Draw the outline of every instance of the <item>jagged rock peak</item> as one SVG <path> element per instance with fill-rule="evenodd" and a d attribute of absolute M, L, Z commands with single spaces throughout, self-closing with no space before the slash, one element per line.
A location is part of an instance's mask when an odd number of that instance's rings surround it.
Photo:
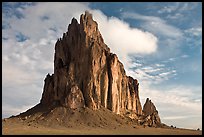
<path fill-rule="evenodd" d="M 90 12 L 86 10 L 84 15 L 83 13 L 80 18 L 80 22 L 84 22 L 93 21 L 93 17 L 91 13 Z"/>
<path fill-rule="evenodd" d="M 56 42 L 55 48 L 54 65 L 54 74 L 50 78 L 46 77 L 43 94 L 41 101 L 42 104 L 48 107 L 54 104 L 58 104 L 65 107 L 72 108 L 79 108 L 86 107 L 90 108 L 94 110 L 99 109 L 103 106 L 103 107 L 108 109 L 115 113 L 120 114 L 125 114 L 128 110 L 139 115 L 142 115 L 142 109 L 139 97 L 139 84 L 137 80 L 127 76 L 124 69 L 123 64 L 119 60 L 116 54 L 111 53 L 109 48 L 104 42 L 102 36 L 99 31 L 97 22 L 93 20 L 92 14 L 87 11 L 80 16 L 80 25 L 74 17 L 68 27 L 68 32 L 64 33 L 62 38 Z"/>
<path fill-rule="evenodd" d="M 82 14 L 80 17 L 80 24 L 84 31 L 87 35 L 93 38 L 100 37 L 102 39 L 102 43 L 103 41 L 102 37 L 98 29 L 98 25 L 96 21 L 93 20 L 93 17 L 91 13 L 88 12 L 90 11 L 85 11 L 85 14 Z"/>
<path fill-rule="evenodd" d="M 149 98 L 147 98 L 145 103 L 143 107 L 143 113 L 146 115 L 150 115 L 155 112 L 157 112 L 155 105 L 153 104 Z"/>
<path fill-rule="evenodd" d="M 145 103 L 143 107 L 143 112 L 144 116 L 146 116 L 147 121 L 145 121 L 149 124 L 147 125 L 158 127 L 156 126 L 161 126 L 161 121 L 157 110 L 155 106 L 149 98 L 147 98 Z"/>
<path fill-rule="evenodd" d="M 78 24 L 77 18 L 76 20 L 73 16 L 71 23 L 72 24 Z"/>

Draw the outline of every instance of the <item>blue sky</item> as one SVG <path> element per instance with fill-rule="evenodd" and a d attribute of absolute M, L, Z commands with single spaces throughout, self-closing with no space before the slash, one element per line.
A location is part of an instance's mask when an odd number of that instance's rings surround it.
<path fill-rule="evenodd" d="M 202 128 L 202 30 L 202 3 L 190 2 L 159 2 L 155 3 L 149 2 L 123 2 L 113 3 L 109 2 L 81 3 L 72 3 L 2 3 L 2 81 L 2 117 L 7 117 L 18 114 L 39 103 L 43 89 L 44 79 L 47 73 L 53 73 L 54 47 L 56 41 L 67 29 L 68 25 L 73 17 L 79 20 L 79 16 L 86 10 L 89 10 L 93 15 L 94 20 L 98 21 L 99 29 L 105 42 L 110 48 L 112 52 L 116 53 L 121 61 L 124 65 L 127 75 L 130 75 L 139 80 L 140 86 L 140 98 L 143 105 L 147 97 L 151 98 L 159 112 L 162 122 L 179 127 L 192 128 Z"/>

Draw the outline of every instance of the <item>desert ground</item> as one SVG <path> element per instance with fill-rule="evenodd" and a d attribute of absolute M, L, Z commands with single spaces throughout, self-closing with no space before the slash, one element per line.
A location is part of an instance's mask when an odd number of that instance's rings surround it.
<path fill-rule="evenodd" d="M 124 125 L 112 126 L 105 126 L 107 127 L 93 125 L 85 126 L 82 125 L 65 127 L 61 126 L 48 127 L 41 124 L 29 122 L 25 122 L 12 120 L 4 120 L 6 119 L 2 120 L 2 134 L 5 135 L 202 135 L 202 131 L 193 130 L 185 129 L 177 129 L 179 128 L 173 129 L 161 128 L 145 127 L 145 128 L 140 126 L 134 125 L 126 126 L 128 125 L 122 126 Z"/>
<path fill-rule="evenodd" d="M 146 127 L 139 125 L 133 120 L 127 117 L 122 116 L 112 113 L 110 110 L 102 108 L 99 110 L 92 110 L 88 108 L 80 109 L 67 109 L 63 107 L 57 107 L 53 109 L 48 110 L 38 105 L 16 116 L 11 116 L 10 118 L 6 118 L 2 119 L 2 134 L 5 135 L 43 135 L 41 134 L 48 135 L 65 135 L 63 134 L 70 135 L 202 135 L 202 131 L 192 130 L 186 129 L 172 128 L 166 125 L 164 128 Z"/>

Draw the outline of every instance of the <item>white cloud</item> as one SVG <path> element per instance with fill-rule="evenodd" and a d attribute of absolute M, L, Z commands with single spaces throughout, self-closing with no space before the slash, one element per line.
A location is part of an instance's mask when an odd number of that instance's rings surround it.
<path fill-rule="evenodd" d="M 162 121 L 163 122 L 169 125 L 173 125 L 179 127 L 192 128 L 196 129 L 199 128 L 197 127 L 202 128 L 202 121 L 201 123 L 202 115 L 202 101 L 200 100 L 202 97 L 201 93 L 202 91 L 202 87 L 196 86 L 192 86 L 176 85 L 166 86 L 165 89 L 164 89 L 153 87 L 148 83 L 145 81 L 140 82 L 140 97 L 142 105 L 145 101 L 147 97 L 149 97 L 155 105 L 157 109 L 159 112 L 160 117 Z"/>
<path fill-rule="evenodd" d="M 161 73 L 158 75 L 163 77 L 168 75 L 172 73 L 170 72 L 164 72 L 162 73 Z"/>
<path fill-rule="evenodd" d="M 165 17 L 168 19 L 175 20 L 175 21 L 184 17 L 184 15 L 180 13 L 176 13 L 173 15 L 170 14 Z"/>
<path fill-rule="evenodd" d="M 3 103 L 2 107 L 2 111 L 4 112 L 2 116 L 5 117 L 10 117 L 12 113 L 12 115 L 18 115 L 20 111 L 20 113 L 21 113 L 26 111 L 32 107 L 34 106 L 32 105 L 24 105 L 17 108 L 13 108 L 15 107 L 8 105 L 4 105 Z"/>
<path fill-rule="evenodd" d="M 146 31 L 141 30 L 136 28 L 130 28 L 129 24 L 114 17 L 107 18 L 103 13 L 98 10 L 92 10 L 94 20 L 98 21 L 99 29 L 103 37 L 106 44 L 110 47 L 111 51 L 117 54 L 120 60 L 124 65 L 127 70 L 131 64 L 130 63 L 130 58 L 127 56 L 132 53 L 145 54 L 150 54 L 156 51 L 157 49 L 157 44 L 158 40 L 156 36 Z"/>
<path fill-rule="evenodd" d="M 26 70 L 21 67 L 10 63 L 11 62 L 7 63 L 6 64 L 3 60 L 3 63 L 2 68 L 3 66 L 2 72 L 3 76 L 2 74 L 3 81 L 2 81 L 4 86 L 3 87 L 6 85 L 10 85 L 11 87 L 11 85 L 22 86 L 27 84 L 31 84 L 33 81 L 34 79 L 35 81 L 37 74 L 36 76 L 35 72 L 25 73 Z M 24 65 L 23 62 L 22 65 Z"/>
<path fill-rule="evenodd" d="M 163 13 L 171 13 L 177 10 L 179 6 L 179 3 L 177 2 L 175 3 L 171 4 L 173 5 L 165 6 L 159 10 L 158 9 L 158 13 L 162 14 Z"/>
<path fill-rule="evenodd" d="M 142 65 L 142 63 L 134 62 L 133 63 L 129 65 L 129 69 L 137 67 L 141 67 Z"/>
<path fill-rule="evenodd" d="M 32 39 L 33 42 L 38 42 L 39 39 L 47 37 L 47 33 L 49 28 L 57 28 L 57 31 L 53 36 L 55 39 L 61 36 L 62 36 L 63 32 L 67 30 L 67 26 L 70 22 L 73 16 L 79 18 L 79 15 L 85 11 L 87 8 L 88 10 L 87 4 L 77 3 L 70 3 L 72 2 L 66 3 L 61 3 L 43 2 L 41 3 L 37 3 L 33 6 L 28 6 L 20 10 L 21 14 L 25 17 L 20 19 L 19 19 L 14 16 L 15 17 L 9 18 L 5 17 L 4 13 L 3 15 L 4 19 L 3 20 L 11 25 L 11 30 L 3 30 L 2 34 L 4 35 L 8 34 L 10 35 L 6 35 L 10 38 L 15 39 L 15 35 L 13 33 L 17 34 L 16 33 L 20 32 L 24 35 Z M 45 16 L 49 18 L 49 19 L 44 21 L 41 18 Z M 6 31 L 5 33 L 3 32 Z"/>
<path fill-rule="evenodd" d="M 183 116 L 171 116 L 163 117 L 163 120 L 170 120 L 183 119 L 189 118 L 189 116 L 181 115 Z"/>
<path fill-rule="evenodd" d="M 201 36 L 202 34 L 202 27 L 192 27 L 194 28 L 190 28 L 184 31 L 186 33 L 190 35 L 197 36 Z"/>
<path fill-rule="evenodd" d="M 184 12 L 193 10 L 198 6 L 199 2 L 184 2 L 186 3 L 181 3 L 179 9 L 177 9 L 181 12 Z"/>
<path fill-rule="evenodd" d="M 188 58 L 190 56 L 185 54 L 180 56 L 182 57 L 180 58 Z"/>
<path fill-rule="evenodd" d="M 202 26 L 199 25 L 201 24 L 197 25 L 196 25 L 192 27 L 185 30 L 184 31 L 185 37 L 185 41 L 188 47 L 189 46 L 191 48 L 196 48 L 194 47 L 200 48 L 200 52 L 202 55 Z"/>
<path fill-rule="evenodd" d="M 8 27 L 2 29 L 2 36 L 7 39 L 2 39 L 2 79 L 2 97 L 3 111 L 2 115 L 7 117 L 10 115 L 14 115 L 21 112 L 26 109 L 30 106 L 36 105 L 39 101 L 41 97 L 45 77 L 47 73 L 53 73 L 54 50 L 54 46 L 56 41 L 67 29 L 67 27 L 73 16 L 77 16 L 77 17 L 87 9 L 87 4 L 75 3 L 37 3 L 32 6 L 25 6 L 17 10 L 23 15 L 23 18 L 17 18 L 14 12 L 12 16 L 7 16 L 3 11 L 2 19 Z M 16 35 L 20 33 L 29 38 L 27 40 L 20 42 L 16 39 Z M 40 17 L 47 16 L 49 20 L 42 20 Z M 56 29 L 56 32 L 50 30 L 50 28 Z M 8 13 L 12 13 L 12 11 L 8 11 Z"/>
<path fill-rule="evenodd" d="M 179 16 L 181 15 L 183 16 L 181 13 L 188 11 L 194 10 L 198 5 L 198 2 L 177 2 L 173 3 L 167 4 L 167 6 L 165 6 L 159 10 L 158 11 L 159 15 L 160 14 L 168 13 L 166 14 L 171 15 L 172 18 L 174 18 L 179 15 Z"/>
<path fill-rule="evenodd" d="M 177 73 L 177 72 L 174 67 L 169 67 L 164 64 L 160 63 L 153 64 L 149 63 L 135 63 L 134 60 L 131 63 L 131 68 L 127 69 L 128 73 L 131 76 L 137 79 L 141 82 L 146 82 L 144 83 L 152 84 L 156 85 L 161 84 L 161 83 L 176 77 Z"/>
<path fill-rule="evenodd" d="M 125 13 L 122 13 L 122 17 L 125 18 L 129 18 L 145 21 L 142 25 L 142 27 L 149 31 L 155 33 L 153 34 L 158 34 L 164 36 L 175 39 L 181 38 L 183 34 L 182 34 L 181 30 L 171 25 L 170 25 L 164 20 L 159 17 L 153 16 L 147 16 L 136 13 L 127 12 L 123 12 Z"/>
<path fill-rule="evenodd" d="M 123 12 L 125 13 L 121 13 L 122 18 L 127 19 L 131 19 L 137 21 L 135 22 L 139 22 L 141 28 L 150 32 L 157 36 L 158 40 L 158 49 L 155 55 L 156 56 L 159 58 L 168 58 L 172 56 L 177 56 L 180 51 L 181 53 L 180 48 L 183 44 L 185 37 L 184 39 L 184 34 L 181 29 L 175 26 L 176 25 L 169 24 L 172 23 L 166 20 L 162 18 L 164 18 L 165 17 L 152 16 L 148 16 L 141 14 L 130 12 Z"/>
<path fill-rule="evenodd" d="M 154 64 L 158 67 L 164 67 L 166 65 L 162 64 Z"/>
<path fill-rule="evenodd" d="M 175 61 L 177 59 L 175 58 L 170 58 L 167 60 L 171 61 Z"/>

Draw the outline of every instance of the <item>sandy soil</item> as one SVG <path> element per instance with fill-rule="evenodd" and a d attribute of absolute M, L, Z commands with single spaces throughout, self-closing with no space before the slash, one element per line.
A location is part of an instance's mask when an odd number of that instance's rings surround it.
<path fill-rule="evenodd" d="M 15 135 L 19 134 L 24 135 L 51 135 L 61 135 L 65 134 L 70 135 L 202 135 L 202 131 L 191 130 L 185 129 L 173 129 L 157 128 L 153 128 L 147 127 L 145 128 L 134 125 L 130 126 L 122 126 L 108 128 L 108 127 L 85 126 L 71 127 L 62 127 L 58 126 L 52 127 L 47 127 L 40 124 L 34 123 L 26 123 L 14 121 L 3 121 L 2 124 L 2 134 L 5 135 L 10 135 L 8 134 Z"/>
<path fill-rule="evenodd" d="M 150 135 L 202 135 L 202 131 L 193 130 L 185 129 L 171 128 L 167 126 L 162 126 L 166 128 L 163 128 L 144 127 L 140 125 L 135 121 L 129 118 L 118 115 L 111 112 L 110 110 L 102 108 L 99 110 L 92 110 L 88 108 L 72 110 L 62 107 L 57 107 L 53 109 L 47 110 L 41 106 L 37 105 L 33 108 L 29 109 L 29 110 L 18 115 L 10 118 L 2 119 L 2 135 L 12 134 L 31 135 L 35 134 L 39 135 L 46 134 L 52 135 L 53 134 L 59 134 L 76 135 L 83 134 L 93 135 Z"/>

